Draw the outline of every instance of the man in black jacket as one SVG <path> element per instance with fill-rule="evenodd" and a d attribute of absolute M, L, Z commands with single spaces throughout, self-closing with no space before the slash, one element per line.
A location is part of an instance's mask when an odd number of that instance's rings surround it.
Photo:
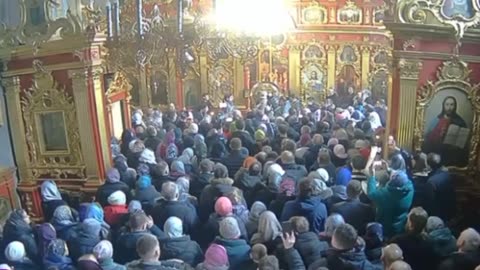
<path fill-rule="evenodd" d="M 317 259 L 321 257 L 323 252 L 324 252 L 329 248 L 329 244 L 325 241 L 321 241 L 316 233 L 310 231 L 309 222 L 305 217 L 295 216 L 297 217 L 293 217 L 289 220 L 296 234 L 296 241 L 294 247 L 300 254 L 304 262 L 307 267 Z"/>
<path fill-rule="evenodd" d="M 152 211 L 152 215 L 156 225 L 163 228 L 165 222 L 170 216 L 175 216 L 182 220 L 183 224 L 183 230 L 185 234 L 192 234 L 198 222 L 198 216 L 196 210 L 193 205 L 188 202 L 179 201 L 179 189 L 177 185 L 173 182 L 167 182 L 162 185 L 162 200 L 154 207 Z"/>
<path fill-rule="evenodd" d="M 332 206 L 331 212 L 340 214 L 344 219 L 346 223 L 350 224 L 358 231 L 360 235 L 364 235 L 366 226 L 369 222 L 373 222 L 375 217 L 374 209 L 370 206 L 361 202 L 359 198 L 360 194 L 362 194 L 362 189 L 360 181 L 356 180 L 351 180 L 348 184 L 346 190 L 348 199 L 346 201 L 337 203 Z"/>
<path fill-rule="evenodd" d="M 230 146 L 231 150 L 229 154 L 223 159 L 221 163 L 225 165 L 228 169 L 229 177 L 233 179 L 236 173 L 242 166 L 244 161 L 247 156 L 245 153 L 242 153 L 242 141 L 238 138 L 233 138 L 230 142 Z"/>
<path fill-rule="evenodd" d="M 153 235 L 160 239 L 165 239 L 166 235 L 156 226 L 155 226 L 151 217 L 147 217 L 145 213 L 141 212 L 136 212 L 130 216 L 129 223 L 130 231 L 124 232 L 118 237 L 115 247 L 115 261 L 121 264 L 123 264 L 140 258 L 139 257 L 136 252 L 136 243 L 142 236 L 147 235 Z"/>
<path fill-rule="evenodd" d="M 106 179 L 105 183 L 98 188 L 96 195 L 96 199 L 103 207 L 109 205 L 107 200 L 110 195 L 116 191 L 122 191 L 126 196 L 128 202 L 132 198 L 131 194 L 130 189 L 126 183 L 120 181 L 120 173 L 116 168 L 112 168 L 107 172 Z"/>
<path fill-rule="evenodd" d="M 441 218 L 446 222 L 455 216 L 456 199 L 454 191 L 455 187 L 450 174 L 447 169 L 442 166 L 441 155 L 434 153 L 429 153 L 427 157 L 427 163 L 432 170 L 429 175 L 425 189 L 426 190 L 425 207 L 428 213 L 432 216 L 437 216 Z"/>
<path fill-rule="evenodd" d="M 236 131 L 232 133 L 232 141 L 234 137 L 240 139 L 242 146 L 248 149 L 249 153 L 253 153 L 255 144 L 256 143 L 251 134 L 246 131 L 245 130 L 245 124 L 244 120 L 240 119 L 235 121 L 235 126 L 237 130 Z"/>

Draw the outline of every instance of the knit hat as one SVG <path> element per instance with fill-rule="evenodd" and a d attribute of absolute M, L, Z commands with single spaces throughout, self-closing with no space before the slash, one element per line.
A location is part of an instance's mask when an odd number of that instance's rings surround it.
<path fill-rule="evenodd" d="M 125 193 L 119 190 L 114 192 L 109 196 L 108 196 L 107 200 L 110 205 L 125 205 L 126 203 L 126 197 Z"/>
<path fill-rule="evenodd" d="M 334 138 L 330 138 L 328 141 L 327 145 L 328 147 L 337 145 L 339 143 L 338 139 Z"/>
<path fill-rule="evenodd" d="M 137 187 L 140 189 L 144 189 L 150 186 L 151 186 L 151 177 L 148 175 L 141 175 L 137 182 Z"/>
<path fill-rule="evenodd" d="M 216 269 L 216 267 L 228 266 L 229 264 L 228 257 L 226 249 L 222 246 L 217 244 L 211 244 L 205 253 L 204 267 L 207 269 Z"/>
<path fill-rule="evenodd" d="M 136 212 L 142 210 L 142 205 L 140 201 L 136 200 L 132 200 L 132 202 L 131 200 L 128 206 L 128 213 L 130 213 L 131 214 Z"/>
<path fill-rule="evenodd" d="M 248 156 L 250 157 L 245 158 L 244 163 L 243 161 L 243 166 L 245 169 L 249 169 L 251 166 L 252 165 L 258 160 L 254 157 Z"/>
<path fill-rule="evenodd" d="M 236 219 L 232 217 L 226 217 L 220 222 L 220 226 L 219 230 L 221 237 L 222 237 L 226 239 L 235 239 L 239 238 L 241 234 L 238 223 Z"/>
<path fill-rule="evenodd" d="M 232 213 L 233 209 L 232 203 L 231 202 L 229 198 L 225 197 L 219 197 L 215 203 L 215 211 L 218 215 L 222 216 L 226 216 Z"/>
<path fill-rule="evenodd" d="M 346 159 L 348 156 L 348 155 L 345 150 L 344 146 L 340 144 L 336 144 L 333 150 L 334 155 L 338 158 L 342 159 Z"/>
<path fill-rule="evenodd" d="M 93 249 L 93 253 L 97 259 L 101 260 L 104 259 L 112 258 L 113 254 L 113 247 L 111 242 L 107 240 L 101 240 Z"/>
<path fill-rule="evenodd" d="M 261 141 L 265 140 L 266 136 L 265 132 L 263 130 L 259 129 L 258 128 L 255 132 L 254 136 L 256 141 Z"/>
<path fill-rule="evenodd" d="M 119 171 L 116 168 L 112 168 L 108 170 L 106 176 L 106 181 L 109 183 L 115 183 L 120 181 L 120 175 Z"/>
<path fill-rule="evenodd" d="M 22 242 L 16 241 L 12 241 L 14 242 L 9 243 L 6 248 L 4 253 L 5 253 L 6 260 L 14 262 L 21 261 L 26 255 L 26 251 L 24 246 Z"/>
<path fill-rule="evenodd" d="M 375 222 L 371 222 L 373 223 L 368 223 L 366 227 L 366 233 L 364 237 L 363 237 L 366 243 L 368 249 L 369 248 L 375 248 L 382 245 L 384 237 L 383 234 L 383 228 L 382 224 Z"/>
<path fill-rule="evenodd" d="M 427 221 L 425 228 L 425 230 L 428 234 L 429 233 L 435 230 L 440 229 L 445 227 L 444 223 L 441 218 L 434 216 L 430 216 Z"/>
<path fill-rule="evenodd" d="M 95 219 L 91 218 L 87 218 L 82 222 L 81 227 L 84 233 L 85 232 L 94 235 L 99 235 L 101 230 L 102 225 L 100 222 Z"/>

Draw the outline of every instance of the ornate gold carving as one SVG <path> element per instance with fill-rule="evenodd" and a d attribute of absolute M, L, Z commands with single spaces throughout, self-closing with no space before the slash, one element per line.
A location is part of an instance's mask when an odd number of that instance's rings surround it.
<path fill-rule="evenodd" d="M 442 91 L 454 90 L 466 95 L 466 100 L 470 101 L 472 111 L 467 113 L 472 113 L 471 122 L 468 121 L 467 126 L 470 130 L 469 136 L 470 140 L 466 144 L 469 145 L 468 152 L 468 163 L 465 167 L 456 166 L 452 166 L 453 169 L 460 170 L 469 170 L 473 173 L 477 163 L 478 153 L 478 145 L 480 138 L 480 84 L 473 85 L 470 81 L 469 76 L 471 72 L 465 62 L 455 59 L 453 60 L 444 62 L 437 72 L 437 81 L 434 82 L 430 81 L 421 89 L 417 93 L 416 113 L 417 115 L 415 123 L 414 142 L 415 149 L 420 150 L 424 141 L 426 124 L 426 112 L 428 107 L 436 95 Z M 462 104 L 458 103 L 456 109 L 462 106 L 467 106 L 467 104 Z M 437 109 L 441 111 L 442 107 Z M 459 147 L 459 151 L 463 150 Z M 442 102 L 439 103 L 443 106 Z"/>
<path fill-rule="evenodd" d="M 336 74 L 340 74 L 344 66 L 348 65 L 352 66 L 357 74 L 358 75 L 361 69 L 361 55 L 357 46 L 353 44 L 347 44 L 349 43 L 342 45 L 337 52 L 337 61 Z"/>
<path fill-rule="evenodd" d="M 105 94 L 107 98 L 109 101 L 108 97 L 113 94 L 121 92 L 125 92 L 129 93 L 132 88 L 132 85 L 131 85 L 126 77 L 123 72 L 119 71 L 115 73 L 115 75 L 114 79 L 107 90 Z"/>
<path fill-rule="evenodd" d="M 328 55 L 324 47 L 319 44 L 316 40 L 313 40 L 306 45 L 302 53 L 302 64 L 300 68 L 300 74 L 301 86 L 300 93 L 303 98 L 307 98 L 312 97 L 320 100 L 324 100 L 327 86 L 328 71 L 327 66 L 327 57 Z"/>
<path fill-rule="evenodd" d="M 421 61 L 409 61 L 405 59 L 400 59 L 398 63 L 398 67 L 400 72 L 400 78 L 411 79 L 416 80 L 420 71 L 421 70 L 423 65 Z"/>
<path fill-rule="evenodd" d="M 50 3 L 46 0 L 19 0 L 20 10 L 20 25 L 14 29 L 7 28 L 5 24 L 0 24 L 0 48 L 7 48 L 17 46 L 20 44 L 24 44 L 33 46 L 35 51 L 43 43 L 48 41 L 58 33 L 59 33 L 60 38 L 64 39 L 80 33 L 81 31 L 81 27 L 80 23 L 74 15 L 68 10 L 66 18 L 59 18 L 54 20 L 50 14 Z"/>
<path fill-rule="evenodd" d="M 347 1 L 345 6 L 339 9 L 337 13 L 337 22 L 340 24 L 361 24 L 362 22 L 362 15 L 363 13 L 361 8 L 357 7 L 355 3 L 351 1 Z"/>
<path fill-rule="evenodd" d="M 408 0 L 397 2 L 397 15 L 401 23 L 426 24 L 438 24 L 449 25 L 455 29 L 457 39 L 461 39 L 468 28 L 476 26 L 480 23 L 480 8 L 477 1 L 467 0 L 461 5 L 453 3 L 453 7 L 452 10 L 447 10 L 447 1 L 433 0 Z M 470 8 L 466 1 L 469 1 L 472 5 Z M 462 10 L 456 10 L 457 8 Z"/>
<path fill-rule="evenodd" d="M 45 177 L 62 178 L 85 178 L 83 157 L 81 153 L 80 137 L 77 122 L 75 106 L 72 98 L 67 95 L 64 87 L 60 87 L 53 77 L 51 73 L 40 69 L 34 74 L 33 87 L 25 92 L 24 96 L 21 100 L 21 104 L 25 126 L 25 130 L 26 142 L 29 153 L 28 158 L 29 164 L 28 166 L 35 178 Z M 42 114 L 55 112 L 62 113 L 64 121 L 63 125 L 66 136 L 67 146 L 67 151 L 46 151 L 46 146 L 41 134 L 45 134 L 42 130 L 43 126 L 38 117 Z"/>
<path fill-rule="evenodd" d="M 234 94 L 234 80 L 233 59 L 226 59 L 224 60 L 214 62 L 210 61 L 209 63 L 210 65 L 207 70 L 208 76 L 208 92 L 212 99 L 215 105 L 222 102 L 225 94 Z"/>
<path fill-rule="evenodd" d="M 385 3 L 381 5 L 376 7 L 375 8 L 373 11 L 372 21 L 374 25 L 382 25 L 385 17 L 385 13 L 387 9 L 387 5 Z"/>

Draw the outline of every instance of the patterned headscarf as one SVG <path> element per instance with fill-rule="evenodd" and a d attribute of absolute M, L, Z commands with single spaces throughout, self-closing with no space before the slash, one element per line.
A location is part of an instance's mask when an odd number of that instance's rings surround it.
<path fill-rule="evenodd" d="M 55 228 L 49 223 L 43 223 L 37 227 L 38 246 L 39 248 L 40 256 L 43 257 L 46 253 L 48 245 L 50 244 L 52 240 L 56 239 L 57 235 L 56 234 Z"/>
<path fill-rule="evenodd" d="M 67 205 L 63 205 L 56 208 L 53 214 L 52 223 L 54 224 L 69 225 L 75 222 L 71 209 Z"/>
<path fill-rule="evenodd" d="M 93 249 L 93 253 L 98 260 L 103 260 L 108 259 L 113 257 L 113 247 L 111 242 L 107 240 L 101 240 Z"/>
<path fill-rule="evenodd" d="M 61 239 L 55 239 L 51 241 L 47 248 L 47 256 L 55 255 L 58 256 L 66 256 L 67 250 L 65 241 Z"/>

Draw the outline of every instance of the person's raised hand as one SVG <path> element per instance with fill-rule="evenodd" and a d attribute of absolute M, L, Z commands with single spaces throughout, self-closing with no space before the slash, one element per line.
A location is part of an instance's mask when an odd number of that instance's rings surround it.
<path fill-rule="evenodd" d="M 149 229 L 153 227 L 154 223 L 153 218 L 150 216 L 148 216 L 147 223 L 147 228 Z"/>
<path fill-rule="evenodd" d="M 281 236 L 284 248 L 287 249 L 289 249 L 293 247 L 296 241 L 295 233 L 293 231 L 289 233 L 288 232 L 286 233 L 281 234 Z"/>

